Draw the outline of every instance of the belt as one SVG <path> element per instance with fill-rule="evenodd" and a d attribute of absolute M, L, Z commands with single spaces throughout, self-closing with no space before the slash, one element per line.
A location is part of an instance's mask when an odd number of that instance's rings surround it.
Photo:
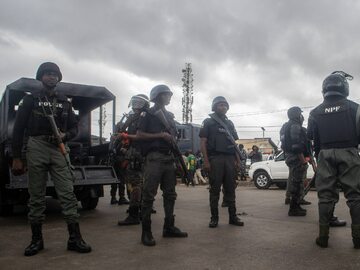
<path fill-rule="evenodd" d="M 31 136 L 31 137 L 44 141 L 55 144 L 57 144 L 57 141 L 55 137 L 51 135 L 39 135 L 37 136 Z"/>

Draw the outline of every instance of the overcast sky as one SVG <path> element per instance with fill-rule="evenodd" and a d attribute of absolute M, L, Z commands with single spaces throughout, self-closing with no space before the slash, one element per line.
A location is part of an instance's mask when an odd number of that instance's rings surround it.
<path fill-rule="evenodd" d="M 292 0 L 221 0 L 185 0 L 181 1 L 161 0 L 126 1 L 94 0 L 63 0 L 59 1 L 37 0 L 0 0 L 0 93 L 10 83 L 21 77 L 34 77 L 38 66 L 45 61 L 55 61 L 61 68 L 64 81 L 105 86 L 117 96 L 117 121 L 126 110 L 131 95 L 142 93 L 148 94 L 153 86 L 162 83 L 169 85 L 174 94 L 168 109 L 174 112 L 178 121 L 182 120 L 181 104 L 182 92 L 182 70 L 187 62 L 192 63 L 194 78 L 194 94 L 193 117 L 195 123 L 201 123 L 210 111 L 212 98 L 219 95 L 225 96 L 231 105 L 228 115 L 237 128 L 240 138 L 262 137 L 261 125 L 265 127 L 265 136 L 278 140 L 278 130 L 286 118 L 286 108 L 294 105 L 305 107 L 304 112 L 306 118 L 311 107 L 321 102 L 321 85 L 324 78 L 333 70 L 343 70 L 356 77 L 350 84 L 350 98 L 360 101 L 360 38 L 359 34 L 360 16 L 360 2 L 353 0 L 336 1 L 330 0 L 304 1 Z"/>

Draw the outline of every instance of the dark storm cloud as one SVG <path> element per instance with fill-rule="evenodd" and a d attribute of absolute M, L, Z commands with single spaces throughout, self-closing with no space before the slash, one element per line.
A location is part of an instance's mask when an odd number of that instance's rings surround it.
<path fill-rule="evenodd" d="M 231 102 L 238 105 L 232 107 L 234 111 L 240 112 L 245 110 L 262 111 L 295 104 L 300 105 L 314 105 L 321 100 L 321 83 L 324 77 L 334 70 L 343 69 L 356 77 L 350 87 L 355 88 L 359 86 L 360 39 L 358 33 L 360 3 L 354 0 L 344 1 L 327 0 L 309 1 L 284 0 L 280 1 L 233 0 L 217 1 L 213 0 L 185 1 L 122 1 L 68 0 L 58 1 L 25 0 L 21 1 L 1 1 L 0 6 L 0 33 L 5 32 L 8 36 L 53 46 L 60 55 L 57 59 L 71 59 L 72 63 L 67 63 L 67 67 L 84 62 L 92 64 L 91 79 L 103 82 L 107 75 L 101 74 L 102 79 L 93 76 L 95 63 L 110 68 L 103 71 L 109 73 L 111 69 L 127 72 L 137 77 L 181 87 L 181 71 L 186 61 L 193 64 L 195 84 L 194 88 L 199 98 L 193 111 L 205 116 L 214 95 L 225 94 Z M 25 67 L 42 53 L 27 56 L 17 54 L 18 44 L 10 38 L 0 37 L 1 56 L 4 58 L 0 64 L 1 77 L 5 80 L 9 80 L 15 71 L 30 72 Z M 78 71 L 79 77 L 86 79 L 86 70 Z M 115 88 L 124 89 L 127 85 L 119 81 Z"/>

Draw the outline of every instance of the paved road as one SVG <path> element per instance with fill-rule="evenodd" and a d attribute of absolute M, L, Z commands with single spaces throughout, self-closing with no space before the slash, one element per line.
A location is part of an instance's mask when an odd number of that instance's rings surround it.
<path fill-rule="evenodd" d="M 30 240 L 30 231 L 26 223 L 26 215 L 21 213 L 9 218 L 0 218 L 0 269 L 88 269 L 204 269 L 273 269 L 360 269 L 360 251 L 352 248 L 350 227 L 331 229 L 330 248 L 321 250 L 313 243 L 317 232 L 317 217 L 316 192 L 310 192 L 307 198 L 314 203 L 307 207 L 309 214 L 305 217 L 287 217 L 287 208 L 284 204 L 284 190 L 274 189 L 261 191 L 253 187 L 241 187 L 237 189 L 237 198 L 238 212 L 243 213 L 242 218 L 245 222 L 245 227 L 235 227 L 227 224 L 228 219 L 226 209 L 222 208 L 220 212 L 220 223 L 218 228 L 212 229 L 207 227 L 209 219 L 208 190 L 203 186 L 190 188 L 180 185 L 178 189 L 178 198 L 176 206 L 176 224 L 190 235 L 185 239 L 165 239 L 161 237 L 163 220 L 162 199 L 159 194 L 155 204 L 158 213 L 153 216 L 153 233 L 158 245 L 154 247 L 145 247 L 140 244 L 141 226 L 121 227 L 117 226 L 118 217 L 124 218 L 127 206 L 109 206 L 109 196 L 101 199 L 96 210 L 82 213 L 81 226 L 84 237 L 93 247 L 93 252 L 85 255 L 66 251 L 67 232 L 57 202 L 49 199 L 47 220 L 44 226 L 45 250 L 33 257 L 23 257 L 23 250 Z M 336 210 L 337 215 L 351 221 L 343 197 Z"/>

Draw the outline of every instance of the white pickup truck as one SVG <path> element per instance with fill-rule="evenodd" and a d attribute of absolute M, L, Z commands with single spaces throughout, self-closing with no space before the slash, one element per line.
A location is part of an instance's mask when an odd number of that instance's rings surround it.
<path fill-rule="evenodd" d="M 288 178 L 289 172 L 287 165 L 285 163 L 284 153 L 282 151 L 272 159 L 264 161 L 254 163 L 250 166 L 249 173 L 249 177 L 254 180 L 255 186 L 260 189 L 267 189 L 273 184 L 277 185 L 280 188 L 286 188 L 286 183 Z M 307 172 L 307 178 L 310 179 L 312 178 L 314 174 L 313 170 L 311 166 L 309 166 Z"/>

